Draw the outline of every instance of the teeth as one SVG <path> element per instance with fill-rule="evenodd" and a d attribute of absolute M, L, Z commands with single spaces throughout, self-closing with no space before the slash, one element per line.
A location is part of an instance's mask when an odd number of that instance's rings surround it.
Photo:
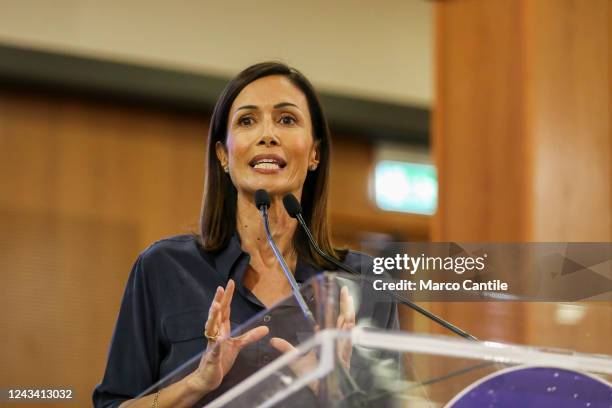
<path fill-rule="evenodd" d="M 278 169 L 280 168 L 278 164 L 274 162 L 257 162 L 259 163 L 255 164 L 254 168 L 263 169 Z"/>

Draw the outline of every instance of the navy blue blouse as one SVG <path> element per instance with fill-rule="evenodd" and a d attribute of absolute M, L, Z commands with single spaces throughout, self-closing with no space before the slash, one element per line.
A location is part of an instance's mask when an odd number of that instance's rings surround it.
<path fill-rule="evenodd" d="M 104 377 L 93 392 L 94 407 L 116 407 L 126 400 L 134 398 L 204 349 L 206 345 L 203 333 L 209 309 L 217 287 L 226 285 L 230 277 L 236 281 L 236 289 L 231 306 L 231 327 L 237 327 L 266 308 L 243 284 L 244 275 L 251 257 L 241 249 L 239 239 L 236 234 L 225 249 L 214 253 L 203 250 L 194 235 L 181 235 L 158 241 L 141 253 L 134 265 L 128 279 L 111 343 Z M 201 403 L 209 402 L 278 356 L 278 352 L 264 340 L 243 349 L 219 388 L 205 396 Z M 270 327 L 269 337 L 281 337 L 293 344 L 298 344 L 313 332 L 306 319 L 295 319 L 301 313 L 294 302 L 282 307 L 272 316 L 266 315 L 260 323 Z M 376 327 L 397 328 L 397 313 L 394 305 L 380 304 L 375 309 L 364 311 Z M 323 271 L 298 259 L 295 276 L 300 284 Z M 371 260 L 366 255 L 349 251 L 344 261 L 358 271 Z M 359 322 L 361 311 L 356 315 Z"/>

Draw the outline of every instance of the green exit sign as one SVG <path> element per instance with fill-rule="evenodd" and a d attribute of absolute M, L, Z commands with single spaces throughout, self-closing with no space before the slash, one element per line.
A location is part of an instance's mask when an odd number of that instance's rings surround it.
<path fill-rule="evenodd" d="M 429 215 L 435 213 L 437 205 L 437 181 L 436 170 L 434 165 L 385 160 L 376 163 L 375 174 L 375 199 L 379 209 Z"/>

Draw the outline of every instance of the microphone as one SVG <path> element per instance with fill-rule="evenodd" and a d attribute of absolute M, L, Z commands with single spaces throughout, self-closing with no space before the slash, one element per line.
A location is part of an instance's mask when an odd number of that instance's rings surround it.
<path fill-rule="evenodd" d="M 296 299 L 299 306 L 306 317 L 314 326 L 318 326 L 311 311 L 301 293 L 298 285 L 294 277 L 286 263 L 281 253 L 272 238 L 269 226 L 268 210 L 271 204 L 270 197 L 266 190 L 260 189 L 255 192 L 254 199 L 256 206 L 262 215 L 264 223 L 265 231 L 268 243 L 272 249 L 275 256 L 280 264 L 281 268 L 290 284 L 293 294 Z"/>
<path fill-rule="evenodd" d="M 293 218 L 297 219 L 298 222 L 306 235 L 311 245 L 320 256 L 340 269 L 352 274 L 359 275 L 359 273 L 349 266 L 343 263 L 321 250 L 315 240 L 302 215 L 302 209 L 300 204 L 296 197 L 291 194 L 288 194 L 283 197 L 283 204 L 288 214 Z"/>
<path fill-rule="evenodd" d="M 269 195 L 266 190 L 260 189 L 255 192 L 254 197 L 255 204 L 258 209 L 258 210 L 262 211 L 262 207 L 265 207 L 265 211 L 266 210 L 270 207 L 271 203 Z"/>
<path fill-rule="evenodd" d="M 302 215 L 302 209 L 300 204 L 296 197 L 291 194 L 288 194 L 283 197 L 283 204 L 287 212 L 292 218 L 296 218 L 298 222 L 308 238 L 310 244 L 319 255 L 329 262 L 333 264 L 340 269 L 352 274 L 360 275 L 354 269 L 321 250 L 315 240 Z M 430 319 L 443 327 L 464 338 L 469 340 L 478 341 L 477 338 L 438 316 L 419 306 L 410 300 L 399 294 L 391 291 L 391 295 L 399 302 L 411 308 L 417 312 Z M 368 277 L 362 276 L 363 279 L 372 282 Z"/>

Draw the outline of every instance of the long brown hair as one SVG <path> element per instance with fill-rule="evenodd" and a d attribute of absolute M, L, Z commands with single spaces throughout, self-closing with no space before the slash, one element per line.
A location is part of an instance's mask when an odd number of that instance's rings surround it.
<path fill-rule="evenodd" d="M 236 229 L 236 208 L 237 192 L 228 175 L 223 170 L 215 152 L 216 141 L 226 144 L 228 115 L 233 102 L 240 92 L 250 83 L 260 78 L 273 75 L 280 75 L 287 78 L 305 94 L 312 119 L 313 138 L 319 143 L 320 160 L 316 170 L 308 172 L 303 188 L 301 200 L 304 218 L 320 248 L 335 257 L 345 258 L 346 251 L 334 248 L 331 241 L 331 232 L 328 220 L 327 207 L 329 184 L 331 138 L 329 128 L 316 92 L 306 77 L 297 70 L 279 62 L 264 62 L 246 68 L 228 83 L 216 103 L 211 119 L 208 137 L 206 165 L 207 169 L 202 204 L 200 223 L 200 243 L 206 251 L 219 251 L 227 246 Z M 306 237 L 298 227 L 293 240 L 298 255 L 313 264 L 330 269 L 335 268 L 311 249 Z"/>

